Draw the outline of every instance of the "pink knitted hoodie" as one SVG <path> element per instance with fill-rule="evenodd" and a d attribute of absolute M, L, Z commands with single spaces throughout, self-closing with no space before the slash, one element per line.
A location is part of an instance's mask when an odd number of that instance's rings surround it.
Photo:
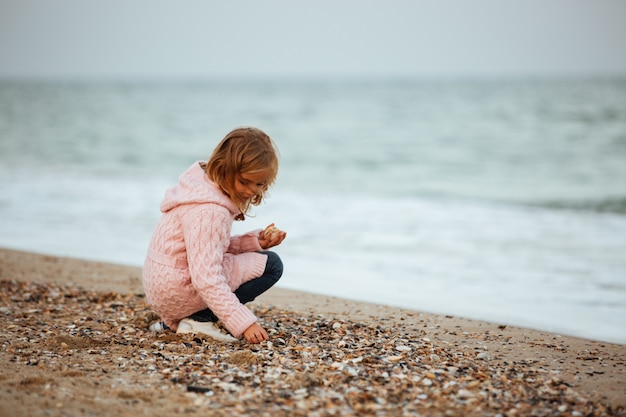
<path fill-rule="evenodd" d="M 230 236 L 233 220 L 240 210 L 206 175 L 199 163 L 195 163 L 179 177 L 179 184 L 167 190 L 161 206 L 162 215 L 151 240 L 143 270 L 143 285 L 148 303 L 168 326 L 176 330 L 180 321 L 191 314 L 209 307 L 233 336 L 240 337 L 249 326 L 256 322 L 257 318 L 237 298 L 233 292 L 242 284 L 263 274 L 268 256 L 255 252 L 262 250 L 258 241 L 259 230 L 239 236 Z"/>

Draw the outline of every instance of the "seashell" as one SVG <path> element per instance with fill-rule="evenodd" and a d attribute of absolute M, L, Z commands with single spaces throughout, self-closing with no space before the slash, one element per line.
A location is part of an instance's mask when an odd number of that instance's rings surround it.
<path fill-rule="evenodd" d="M 492 358 L 490 354 L 486 352 L 482 352 L 478 354 L 477 354 L 476 358 L 482 360 L 491 360 Z"/>
<path fill-rule="evenodd" d="M 6 363 L 13 369 L 31 366 L 33 371 L 6 377 L 7 385 L 17 393 L 31 386 L 33 402 L 39 394 L 51 405 L 77 402 L 77 407 L 85 405 L 72 390 L 79 386 L 85 396 L 117 394 L 130 407 L 139 402 L 140 409 L 154 415 L 167 411 L 171 414 L 200 413 L 219 416 L 234 415 L 354 416 L 361 415 L 491 415 L 495 416 L 550 415 L 594 416 L 614 415 L 601 400 L 585 397 L 566 376 L 541 357 L 497 363 L 488 348 L 499 354 L 499 346 L 512 343 L 509 337 L 487 332 L 454 332 L 455 339 L 444 341 L 438 339 L 439 326 L 425 318 L 423 327 L 415 328 L 383 318 L 374 324 L 346 321 L 258 304 L 251 307 L 270 335 L 270 341 L 251 346 L 244 342 L 225 345 L 173 332 L 148 332 L 148 324 L 156 318 L 140 295 L 85 290 L 72 285 L 47 284 L 0 280 L 0 311 L 3 321 L 0 343 Z M 591 351 L 579 352 L 580 361 L 606 361 L 607 351 L 595 346 Z M 87 376 L 99 384 L 65 383 L 70 378 Z M 150 392 L 158 392 L 160 400 L 153 403 L 147 400 Z M 562 352 L 566 347 L 558 342 L 548 348 Z M 119 408 L 122 414 L 132 415 L 131 408 Z"/>

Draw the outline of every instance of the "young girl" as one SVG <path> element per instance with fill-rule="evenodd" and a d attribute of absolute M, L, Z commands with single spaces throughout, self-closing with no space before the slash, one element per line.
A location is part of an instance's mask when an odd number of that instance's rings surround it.
<path fill-rule="evenodd" d="M 274 183 L 278 169 L 277 151 L 270 137 L 257 128 L 238 128 L 229 133 L 218 145 L 207 163 L 197 162 L 179 177 L 179 183 L 167 191 L 161 206 L 162 215 L 151 240 L 143 270 L 143 285 L 147 300 L 163 322 L 153 323 L 150 328 L 157 331 L 168 327 L 180 333 L 202 333 L 219 340 L 235 340 L 243 336 L 249 343 L 259 343 L 268 339 L 268 334 L 257 322 L 257 318 L 244 304 L 251 301 L 274 285 L 282 275 L 282 263 L 277 254 L 266 250 L 281 243 L 287 235 L 272 224 L 262 231 L 258 230 L 239 236 L 230 236 L 233 220 L 243 220 L 252 205 L 260 205 L 269 187 Z M 218 319 L 235 338 L 220 331 L 216 324 Z"/>

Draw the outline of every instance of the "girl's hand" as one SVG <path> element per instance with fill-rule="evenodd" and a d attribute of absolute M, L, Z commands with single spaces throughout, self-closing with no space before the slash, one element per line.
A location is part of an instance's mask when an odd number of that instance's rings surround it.
<path fill-rule="evenodd" d="M 264 249 L 268 249 L 272 247 L 280 244 L 284 240 L 286 236 L 286 232 L 282 231 L 274 226 L 274 222 L 268 226 L 260 233 L 258 238 L 260 246 Z"/>
<path fill-rule="evenodd" d="M 267 332 L 258 324 L 254 323 L 244 331 L 244 336 L 249 343 L 256 344 L 260 343 L 269 339 Z"/>

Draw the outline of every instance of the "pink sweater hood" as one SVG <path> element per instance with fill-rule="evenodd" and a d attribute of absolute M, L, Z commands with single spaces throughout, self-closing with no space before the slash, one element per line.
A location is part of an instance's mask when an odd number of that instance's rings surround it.
<path fill-rule="evenodd" d="M 195 163 L 180 176 L 178 184 L 167 190 L 161 206 L 162 216 L 157 225 L 151 240 L 143 270 L 143 284 L 148 302 L 166 324 L 176 330 L 181 319 L 208 307 L 235 337 L 240 337 L 247 328 L 257 320 L 253 313 L 240 303 L 233 292 L 242 284 L 263 274 L 268 256 L 257 252 L 262 250 L 258 241 L 259 229 L 239 236 L 231 236 L 231 228 L 234 219 L 240 212 L 236 205 L 208 178 L 199 163 Z"/>
<path fill-rule="evenodd" d="M 179 181 L 177 185 L 167 190 L 160 207 L 161 211 L 165 213 L 172 209 L 181 205 L 211 203 L 217 204 L 227 209 L 234 215 L 239 214 L 239 210 L 235 204 L 221 191 L 217 185 L 208 178 L 204 170 L 199 163 L 195 163 L 179 177 Z"/>

